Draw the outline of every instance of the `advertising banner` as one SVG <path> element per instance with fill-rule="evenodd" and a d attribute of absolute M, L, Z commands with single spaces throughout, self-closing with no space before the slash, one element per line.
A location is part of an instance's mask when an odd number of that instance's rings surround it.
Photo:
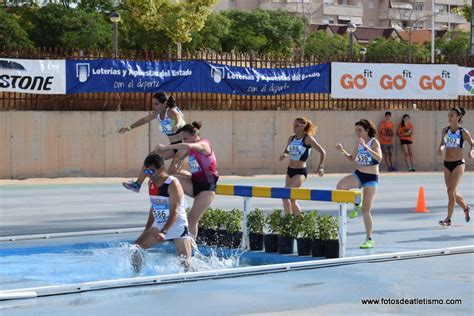
<path fill-rule="evenodd" d="M 458 99 L 458 65 L 406 64 L 374 64 L 352 63 L 331 63 L 331 92 L 333 98 L 366 99 Z"/>
<path fill-rule="evenodd" d="M 23 93 L 46 94 L 66 94 L 66 79 L 65 60 L 36 60 L 16 59 L 0 58 L 0 92 L 16 92 Z"/>
<path fill-rule="evenodd" d="M 258 68 L 229 66 L 200 61 L 170 62 L 142 62 L 107 59 L 100 60 L 68 60 L 66 65 L 67 81 L 67 93 L 120 92 L 155 92 L 159 91 L 176 92 L 216 93 L 246 95 L 269 95 L 303 93 L 329 93 L 329 64 L 316 65 L 307 67 L 289 68 Z"/>
<path fill-rule="evenodd" d="M 458 67 L 458 83 L 459 95 L 461 95 L 474 96 L 474 68 L 466 67 Z"/>

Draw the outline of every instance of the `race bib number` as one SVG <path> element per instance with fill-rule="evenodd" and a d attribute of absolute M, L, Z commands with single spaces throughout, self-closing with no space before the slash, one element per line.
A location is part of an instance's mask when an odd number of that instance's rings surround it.
<path fill-rule="evenodd" d="M 461 135 L 455 134 L 448 134 L 450 135 L 445 135 L 445 140 L 446 148 L 460 148 L 461 144 Z"/>
<path fill-rule="evenodd" d="M 201 171 L 201 169 L 194 155 L 190 155 L 192 156 L 189 156 L 188 161 L 189 170 L 192 174 L 197 173 Z"/>
<path fill-rule="evenodd" d="M 168 134 L 172 134 L 172 130 L 171 121 L 169 118 L 160 121 L 160 129 L 162 133 L 168 135 Z"/>
<path fill-rule="evenodd" d="M 356 156 L 356 161 L 359 165 L 363 166 L 367 166 L 372 165 L 372 158 L 368 151 L 359 151 Z"/>
<path fill-rule="evenodd" d="M 159 224 L 167 222 L 169 212 L 168 205 L 164 204 L 153 204 L 152 206 L 154 218 L 155 222 Z"/>
<path fill-rule="evenodd" d="M 304 153 L 305 147 L 303 146 L 303 142 L 299 141 L 293 141 L 287 148 L 288 153 L 289 151 L 290 157 L 290 158 L 294 160 L 298 160 L 300 156 Z"/>

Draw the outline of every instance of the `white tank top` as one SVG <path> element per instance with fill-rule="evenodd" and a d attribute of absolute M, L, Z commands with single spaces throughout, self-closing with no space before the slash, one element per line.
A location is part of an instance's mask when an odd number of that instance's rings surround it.
<path fill-rule="evenodd" d="M 176 122 L 173 118 L 169 117 L 168 112 L 169 108 L 166 108 L 164 119 L 160 119 L 160 114 L 158 114 L 156 118 L 157 118 L 159 124 L 160 132 L 165 135 L 170 136 L 175 134 L 176 133 L 172 131 L 172 129 Z M 178 107 L 176 107 L 176 109 L 179 115 L 184 119 L 184 115 Z M 182 123 L 178 126 L 176 127 L 178 128 L 182 127 L 185 123 L 184 120 L 181 120 Z"/>
<path fill-rule="evenodd" d="M 151 205 L 154 218 L 154 226 L 158 228 L 158 229 L 162 229 L 168 220 L 170 212 L 169 207 L 169 195 L 168 190 L 169 184 L 177 178 L 169 176 L 162 185 L 158 188 L 155 183 L 150 181 L 149 186 L 149 192 Z M 178 211 L 178 216 L 171 229 L 175 227 L 186 226 L 188 225 L 186 211 L 186 203 L 184 198 L 179 202 Z"/>

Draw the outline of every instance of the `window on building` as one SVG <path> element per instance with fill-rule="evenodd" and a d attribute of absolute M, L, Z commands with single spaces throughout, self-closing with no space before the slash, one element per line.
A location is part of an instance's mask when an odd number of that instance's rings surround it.
<path fill-rule="evenodd" d="M 368 4 L 368 6 L 370 9 L 374 9 L 375 8 L 375 4 L 374 0 L 370 0 Z"/>
<path fill-rule="evenodd" d="M 370 27 L 374 27 L 375 25 L 375 24 L 374 20 L 369 20 L 368 25 Z"/>
<path fill-rule="evenodd" d="M 325 18 L 322 20 L 322 24 L 334 24 L 334 18 L 330 17 L 331 18 Z"/>
<path fill-rule="evenodd" d="M 414 3 L 413 8 L 414 11 L 423 11 L 424 9 L 424 3 Z"/>
<path fill-rule="evenodd" d="M 414 22 L 412 29 L 416 30 L 423 29 L 424 27 L 424 23 L 423 21 L 419 21 L 415 23 Z"/>

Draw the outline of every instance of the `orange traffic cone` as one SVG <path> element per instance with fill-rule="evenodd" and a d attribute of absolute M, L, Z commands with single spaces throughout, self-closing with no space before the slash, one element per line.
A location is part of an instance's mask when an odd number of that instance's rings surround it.
<path fill-rule="evenodd" d="M 420 186 L 419 190 L 417 203 L 416 212 L 423 213 L 430 212 L 426 207 L 425 199 L 424 188 L 423 186 Z"/>

